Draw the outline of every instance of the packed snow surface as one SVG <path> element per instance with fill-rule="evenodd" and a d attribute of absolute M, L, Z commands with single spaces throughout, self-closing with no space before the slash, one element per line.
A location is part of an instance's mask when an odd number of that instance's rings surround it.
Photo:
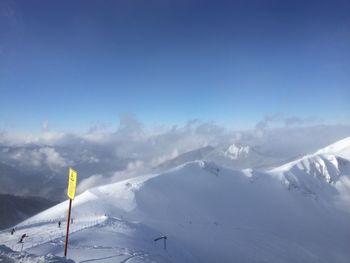
<path fill-rule="evenodd" d="M 14 251 L 7 247 L 3 245 L 0 245 L 0 262 L 9 263 L 15 262 L 28 263 L 37 263 L 41 262 L 50 263 L 74 263 L 72 260 L 50 254 L 43 256 L 38 256 L 24 252 L 18 252 Z"/>
<path fill-rule="evenodd" d="M 251 262 L 350 262 L 350 230 L 349 226 L 350 214 L 346 208 L 349 203 L 350 189 L 349 156 L 350 142 L 348 138 L 315 153 L 265 172 L 258 172 L 251 169 L 240 171 L 228 169 L 209 161 L 194 161 L 186 163 L 162 173 L 141 176 L 116 183 L 90 189 L 75 198 L 72 210 L 73 223 L 71 229 L 68 257 L 77 262 Z M 0 232 L 0 243 L 16 251 L 24 250 L 31 254 L 63 256 L 66 211 L 69 202 L 63 202 L 19 224 L 13 236 L 7 231 Z M 23 244 L 16 243 L 24 232 L 28 236 Z M 156 242 L 154 238 L 166 236 L 166 250 L 162 239 Z M 58 221 L 62 221 L 61 229 L 57 226 Z"/>

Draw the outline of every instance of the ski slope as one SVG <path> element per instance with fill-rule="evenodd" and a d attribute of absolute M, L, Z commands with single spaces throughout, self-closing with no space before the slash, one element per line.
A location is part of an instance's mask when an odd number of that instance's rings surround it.
<path fill-rule="evenodd" d="M 345 139 L 315 153 L 265 172 L 250 170 L 232 170 L 207 161 L 194 161 L 186 163 L 162 173 L 141 176 L 116 183 L 90 189 L 75 198 L 73 203 L 72 214 L 74 222 L 71 228 L 69 257 L 77 262 L 271 262 L 349 262 L 350 256 L 350 231 L 349 227 L 350 213 L 344 207 L 350 195 L 350 180 L 348 152 L 350 139 Z M 59 256 L 63 255 L 64 225 L 58 228 L 57 221 L 65 219 L 68 202 L 63 202 L 17 225 L 17 231 L 13 237 L 7 232 L 0 232 L 0 242 L 14 250 L 22 249 L 17 242 L 21 234 L 26 233 L 30 235 L 23 245 L 27 252 L 42 255 L 51 254 Z M 167 235 L 167 250 L 163 249 L 162 242 L 153 242 L 154 238 Z"/>
<path fill-rule="evenodd" d="M 29 263 L 36 263 L 40 262 L 51 263 L 74 263 L 74 261 L 67 259 L 64 257 L 60 257 L 50 254 L 42 256 L 39 256 L 25 252 L 25 251 L 20 252 L 14 251 L 4 245 L 0 245 L 0 262 L 5 262 L 10 263 L 14 262 Z"/>

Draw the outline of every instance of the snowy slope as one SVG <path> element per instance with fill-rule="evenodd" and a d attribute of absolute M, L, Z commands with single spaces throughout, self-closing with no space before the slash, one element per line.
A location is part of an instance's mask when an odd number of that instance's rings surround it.
<path fill-rule="evenodd" d="M 69 257 L 79 262 L 233 262 L 349 262 L 350 256 L 350 231 L 348 224 L 350 217 L 349 210 L 340 209 L 341 201 L 348 202 L 350 194 L 349 165 L 345 155 L 339 156 L 334 146 L 328 151 L 324 150 L 271 170 L 267 173 L 257 172 L 253 170 L 235 171 L 207 161 L 196 161 L 187 163 L 163 173 L 147 175 L 104 186 L 93 188 L 76 197 L 73 203 L 73 221 Z M 14 237 L 7 232 L 0 233 L 0 242 L 15 250 L 21 249 L 16 242 L 22 233 L 27 233 L 29 237 L 24 246 L 27 251 L 38 254 L 47 254 L 62 255 L 64 228 L 58 229 L 57 220 L 64 220 L 68 203 L 64 202 L 21 223 Z M 155 243 L 152 239 L 166 234 L 168 241 L 167 250 L 162 249 L 161 243 Z M 347 153 L 348 146 L 341 146 L 341 153 Z"/>
<path fill-rule="evenodd" d="M 316 154 L 333 154 L 346 159 L 350 160 L 350 137 L 348 137 L 341 140 L 322 149 L 316 152 Z"/>
<path fill-rule="evenodd" d="M 38 256 L 34 255 L 24 252 L 18 252 L 14 251 L 7 247 L 3 245 L 0 245 L 0 262 L 6 262 L 10 263 L 11 262 L 32 263 L 44 262 L 47 263 L 75 263 L 71 260 L 67 259 L 63 257 L 58 257 L 50 254 L 43 256 Z"/>
<path fill-rule="evenodd" d="M 176 242 L 172 241 L 172 248 L 173 254 L 163 249 L 161 244 L 155 244 L 153 239 L 162 236 L 161 232 L 134 220 L 125 220 L 124 215 L 136 207 L 134 193 L 142 184 L 146 180 L 155 175 L 150 175 L 132 179 L 121 183 L 93 188 L 76 197 L 73 203 L 72 213 L 73 221 L 71 227 L 70 258 L 80 262 L 97 260 L 101 263 L 101 259 L 112 262 L 136 262 L 140 260 L 144 262 L 174 262 L 185 262 L 191 260 L 191 256 L 186 256 L 186 252 L 181 252 L 182 249 L 177 249 Z M 65 221 L 68 202 L 63 202 L 17 225 L 15 235 L 10 235 L 9 231 L 3 231 L 0 235 L 0 244 L 5 244 L 13 250 L 20 250 L 24 249 L 32 253 L 40 255 L 52 254 L 62 256 L 63 252 L 65 229 Z M 19 238 L 25 232 L 28 236 L 23 245 L 18 243 Z M 64 222 L 60 229 L 58 226 L 58 221 Z"/>

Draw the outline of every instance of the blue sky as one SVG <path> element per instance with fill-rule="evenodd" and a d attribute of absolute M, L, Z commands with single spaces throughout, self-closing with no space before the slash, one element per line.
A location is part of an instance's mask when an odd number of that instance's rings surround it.
<path fill-rule="evenodd" d="M 52 128 L 64 130 L 81 130 L 97 123 L 117 125 L 119 114 L 126 112 L 134 113 L 145 124 L 165 124 L 182 123 L 190 119 L 212 120 L 235 128 L 250 128 L 268 115 L 281 114 L 285 116 L 319 120 L 325 123 L 348 123 L 350 116 L 350 2 L 345 0 L 331 1 L 171 1 L 164 0 L 146 1 L 119 0 L 113 1 L 18 1 L 3 0 L 0 5 L 0 129 L 11 130 L 40 130 L 42 121 L 47 120 Z"/>

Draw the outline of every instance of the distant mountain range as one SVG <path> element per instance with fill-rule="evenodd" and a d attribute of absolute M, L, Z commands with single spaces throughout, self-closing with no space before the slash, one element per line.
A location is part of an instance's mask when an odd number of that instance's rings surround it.
<path fill-rule="evenodd" d="M 129 136 L 129 132 L 125 131 L 78 134 L 46 132 L 38 136 L 11 136 L 5 133 L 0 133 L 0 193 L 27 196 L 33 195 L 59 201 L 64 200 L 67 183 L 67 168 L 72 165 L 79 173 L 79 182 L 82 191 L 92 185 L 118 181 L 145 173 L 154 172 L 158 173 L 175 167 L 189 161 L 202 160 L 215 163 L 220 166 L 232 169 L 247 169 L 264 170 L 279 166 L 316 150 L 349 134 L 349 127 L 327 127 L 321 126 L 305 129 L 288 129 L 288 133 L 282 129 L 271 129 L 262 136 L 250 131 L 239 133 L 235 132 L 215 133 L 215 130 L 207 130 L 202 128 L 197 130 L 193 127 L 187 132 L 175 128 L 169 132 L 157 134 L 144 134 L 139 137 Z M 99 178 L 103 180 L 94 180 Z"/>
<path fill-rule="evenodd" d="M 56 203 L 43 198 L 37 197 L 29 197 L 17 196 L 6 194 L 0 194 L 0 229 L 4 229 L 14 225 L 42 211 L 46 209 L 55 204 Z"/>
<path fill-rule="evenodd" d="M 240 169 L 252 168 L 255 169 L 262 169 L 277 165 L 285 161 L 285 158 L 278 156 L 272 156 L 266 153 L 259 152 L 255 147 L 249 145 L 235 144 L 230 144 L 230 145 L 214 147 L 212 146 L 208 146 L 191 151 L 181 154 L 175 158 L 167 161 L 161 164 L 154 169 L 157 171 L 166 170 L 177 166 L 186 162 L 201 160 L 210 162 L 214 162 L 219 165 L 227 168 L 239 170 Z"/>

